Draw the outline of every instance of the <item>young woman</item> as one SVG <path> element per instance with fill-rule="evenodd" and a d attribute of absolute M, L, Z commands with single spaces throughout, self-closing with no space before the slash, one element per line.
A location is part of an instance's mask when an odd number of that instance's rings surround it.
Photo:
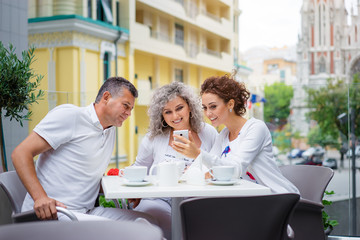
<path fill-rule="evenodd" d="M 242 116 L 246 111 L 246 104 L 250 94 L 242 83 L 239 83 L 227 75 L 219 77 L 211 77 L 205 80 L 201 87 L 202 104 L 204 112 L 211 122 L 213 126 L 217 127 L 222 124 L 226 126 L 219 134 L 212 148 L 209 152 L 205 150 L 198 148 L 194 139 L 191 135 L 189 140 L 179 137 L 179 139 L 185 143 L 173 142 L 173 149 L 190 158 L 196 158 L 196 161 L 200 161 L 209 168 L 216 165 L 235 165 L 241 177 L 269 187 L 275 193 L 299 193 L 298 189 L 282 175 L 276 164 L 272 150 L 272 141 L 270 133 L 264 122 L 253 118 L 248 120 Z"/>
<path fill-rule="evenodd" d="M 149 132 L 142 140 L 134 165 L 138 165 L 147 166 L 149 170 L 151 166 L 163 161 L 171 159 L 175 161 L 185 161 L 185 165 L 188 166 L 193 162 L 193 158 L 184 156 L 176 152 L 171 145 L 173 141 L 173 134 L 174 130 L 189 130 L 192 136 L 194 146 L 205 151 L 210 151 L 218 134 L 215 128 L 210 125 L 203 122 L 203 116 L 199 97 L 194 93 L 190 87 L 178 82 L 174 82 L 163 86 L 155 90 L 149 108 L 148 113 L 150 120 Z M 156 199 L 142 199 L 135 210 L 145 212 L 150 214 L 158 220 L 166 238 L 171 240 L 171 207 L 170 199 L 164 198 Z M 139 202 L 135 202 L 135 205 Z"/>

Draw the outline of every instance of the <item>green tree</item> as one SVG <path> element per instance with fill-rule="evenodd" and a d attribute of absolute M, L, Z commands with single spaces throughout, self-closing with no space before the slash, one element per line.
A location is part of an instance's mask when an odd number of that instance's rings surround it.
<path fill-rule="evenodd" d="M 292 135 L 291 131 L 290 124 L 287 124 L 280 130 L 275 131 L 271 134 L 273 134 L 273 144 L 279 148 L 281 152 L 287 151 L 291 149 L 291 139 Z"/>
<path fill-rule="evenodd" d="M 359 127 L 360 125 L 360 118 L 359 114 L 360 106 L 360 96 L 359 92 L 360 88 L 360 80 L 358 75 L 355 74 L 352 83 L 349 85 L 345 84 L 343 80 L 339 79 L 328 79 L 326 86 L 316 89 L 307 88 L 305 89 L 308 95 L 308 106 L 311 110 L 308 114 L 309 118 L 317 121 L 322 135 L 335 139 L 339 139 L 340 132 L 347 136 L 348 136 L 348 122 L 341 123 L 337 117 L 342 113 L 349 114 L 349 106 L 354 108 L 356 113 L 355 128 L 355 135 L 359 137 L 360 131 Z"/>
<path fill-rule="evenodd" d="M 4 117 L 10 117 L 10 120 L 14 119 L 19 122 L 22 127 L 22 120 L 28 120 L 32 113 L 29 109 L 29 106 L 43 96 L 44 92 L 40 90 L 35 94 L 43 76 L 35 74 L 31 68 L 31 65 L 34 60 L 34 48 L 32 47 L 27 51 L 22 51 L 22 59 L 19 59 L 15 52 L 15 48 L 10 44 L 8 50 L 0 41 L 0 134 L 0 139 L 1 155 L 2 167 L 4 171 L 7 169 L 5 155 L 4 138 L 2 129 L 2 111 L 4 111 Z"/>
<path fill-rule="evenodd" d="M 293 90 L 292 86 L 288 86 L 283 83 L 277 82 L 271 85 L 266 85 L 264 90 L 266 101 L 264 105 L 264 118 L 266 122 L 270 122 L 274 124 L 278 124 L 283 125 L 287 123 L 287 119 L 290 113 L 290 104 L 293 97 Z"/>
<path fill-rule="evenodd" d="M 310 130 L 307 137 L 308 137 L 308 143 L 310 146 L 314 146 L 318 145 L 324 148 L 327 146 L 331 146 L 334 147 L 339 148 L 340 146 L 338 139 L 334 139 L 332 136 L 324 134 L 321 130 L 319 126 L 320 125 L 317 125 Z"/>
<path fill-rule="evenodd" d="M 350 107 L 349 111 L 352 107 L 355 111 L 354 110 L 355 115 L 355 123 L 354 121 L 355 127 L 355 134 L 358 138 L 360 135 L 360 77 L 359 73 L 357 73 L 353 76 L 353 80 L 349 87 L 349 105 Z"/>

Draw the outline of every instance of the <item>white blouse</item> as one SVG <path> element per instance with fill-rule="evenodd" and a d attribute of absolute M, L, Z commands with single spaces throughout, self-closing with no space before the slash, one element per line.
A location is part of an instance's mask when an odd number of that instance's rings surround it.
<path fill-rule="evenodd" d="M 229 130 L 225 127 L 218 136 L 210 152 L 201 149 L 201 154 L 197 157 L 196 161 L 202 161 L 203 164 L 209 168 L 216 165 L 233 165 L 237 167 L 238 177 L 241 171 L 241 177 L 249 179 L 247 172 L 255 179 L 255 181 L 270 188 L 275 193 L 299 193 L 298 189 L 288 180 L 282 175 L 276 164 L 272 150 L 272 141 L 270 133 L 264 122 L 251 117 L 246 123 L 245 123 L 236 139 L 230 142 L 229 139 Z"/>

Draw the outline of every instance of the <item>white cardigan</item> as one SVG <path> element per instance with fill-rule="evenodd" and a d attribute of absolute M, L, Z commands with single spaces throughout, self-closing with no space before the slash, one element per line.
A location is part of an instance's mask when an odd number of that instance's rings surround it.
<path fill-rule="evenodd" d="M 241 176 L 247 179 L 246 172 L 249 171 L 254 176 L 257 182 L 270 188 L 275 193 L 299 193 L 298 189 L 288 180 L 282 175 L 275 161 L 272 150 L 272 141 L 270 133 L 264 122 L 251 117 L 242 128 L 237 138 L 229 143 L 229 131 L 226 127 L 220 132 L 210 152 L 201 149 L 201 153 L 195 161 L 202 161 L 203 164 L 209 168 L 215 165 L 234 165 L 242 172 Z M 226 155 L 222 153 L 227 146 L 229 146 L 231 150 Z"/>
<path fill-rule="evenodd" d="M 158 135 L 151 139 L 149 133 L 144 137 L 141 143 L 135 163 L 132 165 L 139 165 L 148 167 L 148 171 L 153 164 L 157 164 L 160 162 L 164 161 L 167 147 L 169 143 L 170 132 L 163 135 Z M 210 125 L 206 123 L 204 123 L 202 128 L 198 134 L 201 141 L 201 149 L 208 152 L 212 148 L 218 133 L 216 129 Z"/>

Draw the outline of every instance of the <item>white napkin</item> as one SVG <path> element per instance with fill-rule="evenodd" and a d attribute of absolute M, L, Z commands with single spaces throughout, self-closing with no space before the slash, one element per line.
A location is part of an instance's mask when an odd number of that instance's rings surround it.
<path fill-rule="evenodd" d="M 205 183 L 205 174 L 208 170 L 208 168 L 202 164 L 202 159 L 198 157 L 190 166 L 184 173 L 180 178 L 181 181 L 185 181 L 189 184 L 196 185 L 204 185 Z"/>

